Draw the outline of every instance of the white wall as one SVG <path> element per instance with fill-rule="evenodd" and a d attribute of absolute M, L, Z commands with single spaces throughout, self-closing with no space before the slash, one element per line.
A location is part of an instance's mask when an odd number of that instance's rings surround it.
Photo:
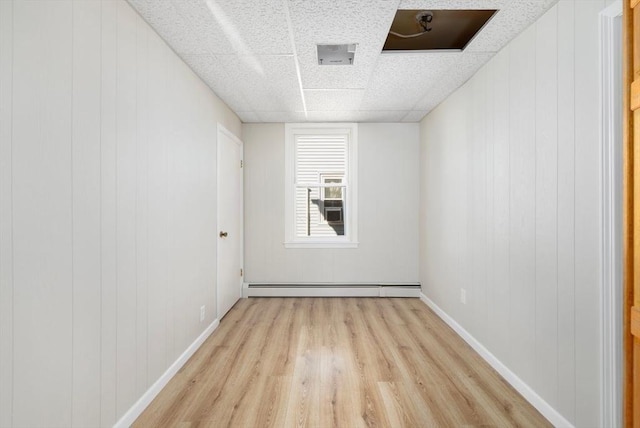
<path fill-rule="evenodd" d="M 172 52 L 125 1 L 0 1 L 0 426 L 111 426 L 215 318 L 216 121 L 240 136 L 240 121 Z M 199 322 L 199 307 L 207 306 L 206 322 Z"/>
<path fill-rule="evenodd" d="M 358 127 L 359 245 L 358 249 L 285 249 L 283 243 L 285 238 L 284 223 L 285 159 L 284 147 L 285 135 L 284 124 L 244 124 L 242 129 L 245 154 L 245 282 L 289 283 L 418 283 L 418 180 L 419 124 L 383 124 L 361 123 Z"/>
<path fill-rule="evenodd" d="M 599 218 L 598 12 L 605 7 L 605 0 L 561 1 L 499 53 L 470 80 L 421 122 L 421 146 L 420 275 L 424 293 L 461 325 L 568 420 L 579 426 L 595 426 L 599 420 Z M 460 304 L 460 288 L 467 289 L 467 305 Z"/>

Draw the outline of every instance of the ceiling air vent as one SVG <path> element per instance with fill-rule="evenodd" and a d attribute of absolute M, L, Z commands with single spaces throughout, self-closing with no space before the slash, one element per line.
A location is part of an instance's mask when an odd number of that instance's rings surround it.
<path fill-rule="evenodd" d="M 498 10 L 398 10 L 392 24 L 382 52 L 399 51 L 426 51 L 433 50 L 462 51 L 495 14 Z"/>
<path fill-rule="evenodd" d="M 355 53 L 356 48 L 356 44 L 340 44 L 338 45 L 317 45 L 318 63 L 320 65 L 353 65 Z"/>

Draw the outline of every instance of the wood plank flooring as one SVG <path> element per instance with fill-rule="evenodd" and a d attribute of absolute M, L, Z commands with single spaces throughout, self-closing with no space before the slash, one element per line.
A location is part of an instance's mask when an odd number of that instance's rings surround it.
<path fill-rule="evenodd" d="M 240 300 L 224 318 L 218 328 L 136 421 L 135 427 L 296 427 L 351 427 L 552 426 L 441 320 L 418 299 L 384 298 L 251 298 Z"/>

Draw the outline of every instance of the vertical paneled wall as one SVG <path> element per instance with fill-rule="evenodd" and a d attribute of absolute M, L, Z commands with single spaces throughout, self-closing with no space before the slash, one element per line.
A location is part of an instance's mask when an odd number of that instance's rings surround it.
<path fill-rule="evenodd" d="M 269 124 L 243 124 L 244 162 L 244 215 L 245 247 L 244 262 L 246 282 L 282 284 L 329 283 L 341 284 L 350 283 L 378 284 L 383 283 L 416 283 L 418 279 L 418 178 L 419 124 L 389 123 L 358 123 L 358 249 L 293 249 L 284 247 L 285 233 L 284 211 L 285 179 L 285 125 L 281 123 Z"/>
<path fill-rule="evenodd" d="M 421 279 L 424 293 L 475 337 L 503 363 L 568 420 L 578 426 L 592 426 L 599 422 L 599 285 L 600 171 L 598 69 L 598 14 L 605 6 L 605 0 L 562 0 L 502 50 L 470 80 L 422 121 L 421 150 Z M 467 304 L 460 303 L 461 288 L 467 291 Z"/>
<path fill-rule="evenodd" d="M 210 91 L 123 0 L 0 1 L 0 426 L 112 426 L 215 318 L 216 149 L 217 121 L 240 136 L 240 120 Z M 200 305 L 207 305 L 207 319 L 200 323 Z"/>

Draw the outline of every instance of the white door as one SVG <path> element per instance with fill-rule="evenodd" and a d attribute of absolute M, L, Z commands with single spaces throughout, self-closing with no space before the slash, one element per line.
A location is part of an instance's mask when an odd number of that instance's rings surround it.
<path fill-rule="evenodd" d="M 242 172 L 242 142 L 224 128 L 219 125 L 218 130 L 218 152 L 217 169 L 218 173 L 217 192 L 218 199 L 217 274 L 217 316 L 220 321 L 241 296 L 242 286 L 242 237 L 243 209 L 242 205 L 243 197 Z"/>

